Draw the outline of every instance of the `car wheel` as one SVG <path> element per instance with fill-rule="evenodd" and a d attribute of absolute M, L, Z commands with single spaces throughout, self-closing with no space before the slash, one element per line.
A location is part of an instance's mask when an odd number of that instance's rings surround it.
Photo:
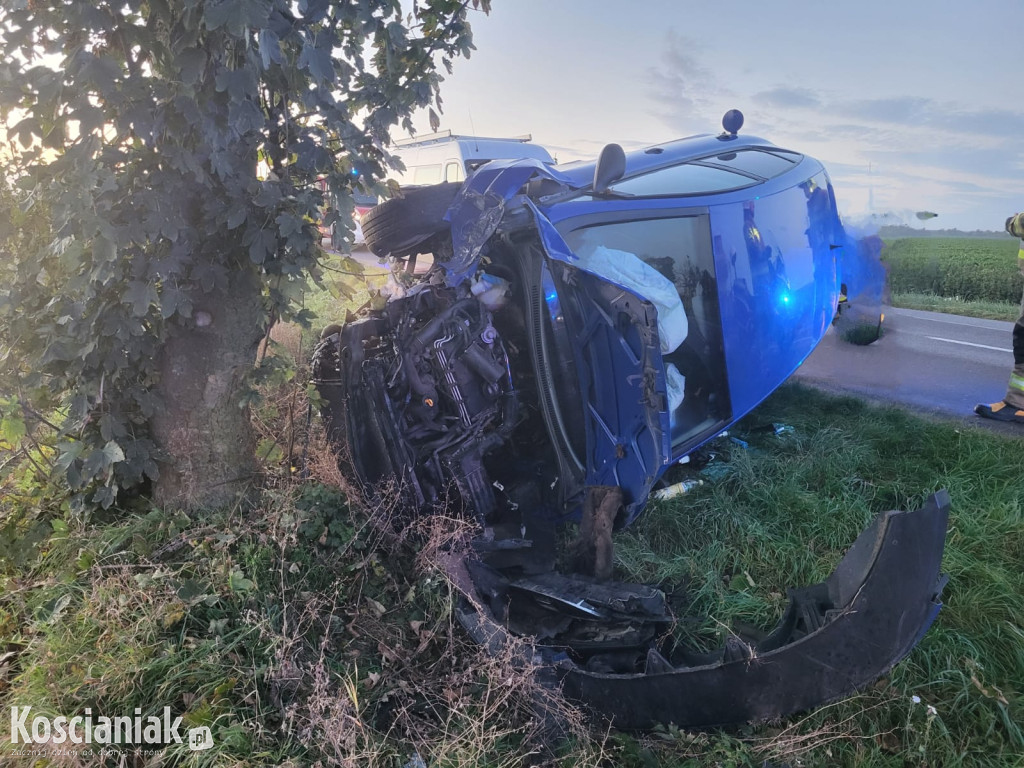
<path fill-rule="evenodd" d="M 462 185 L 457 183 L 445 183 L 436 185 L 403 189 L 403 196 L 387 200 L 368 211 L 361 222 L 365 242 L 370 251 L 379 257 L 431 252 L 426 246 L 433 237 L 449 230 L 449 225 L 443 218 Z"/>

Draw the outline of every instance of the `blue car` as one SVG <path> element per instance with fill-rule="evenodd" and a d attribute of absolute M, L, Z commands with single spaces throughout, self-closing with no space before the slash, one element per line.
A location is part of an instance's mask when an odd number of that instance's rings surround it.
<path fill-rule="evenodd" d="M 414 189 L 367 214 L 362 225 L 368 244 L 378 255 L 414 258 L 416 252 L 433 252 L 435 270 L 385 307 L 347 325 L 344 332 L 361 343 L 343 345 L 356 357 L 366 386 L 351 382 L 360 391 L 359 424 L 349 424 L 356 475 L 371 488 L 388 476 L 402 481 L 415 504 L 430 506 L 453 481 L 464 503 L 486 521 L 510 501 L 497 487 L 514 488 L 528 476 L 552 516 L 577 514 L 585 486 L 618 486 L 625 498 L 618 526 L 633 521 L 667 468 L 751 410 L 790 376 L 825 334 L 838 309 L 845 260 L 856 245 L 848 242 L 837 214 L 832 185 L 820 162 L 754 137 L 727 133 L 681 140 L 626 154 L 613 145 L 601 161 L 556 169 L 534 160 L 494 161 L 479 169 L 467 182 Z M 380 414 L 370 423 L 361 423 L 365 413 Z"/>
<path fill-rule="evenodd" d="M 405 266 L 400 285 L 382 306 L 367 307 L 325 331 L 313 361 L 328 431 L 349 472 L 371 496 L 394 488 L 411 508 L 423 510 L 454 500 L 478 520 L 482 533 L 471 591 L 532 596 L 542 611 L 560 605 L 581 622 L 624 618 L 594 595 L 579 599 L 580 583 L 551 574 L 554 524 L 585 514 L 594 489 L 616 490 L 608 524 L 623 527 L 637 518 L 668 468 L 752 410 L 792 374 L 834 323 L 842 297 L 881 292 L 878 270 L 862 262 L 860 244 L 843 231 L 830 178 L 818 160 L 739 132 L 743 116 L 727 113 L 722 134 L 692 137 L 631 152 L 609 144 L 596 161 L 554 168 L 532 159 L 491 161 L 462 183 L 413 188 L 371 210 L 361 222 L 370 249 Z M 937 609 L 935 586 L 945 529 L 945 507 L 937 501 L 933 512 L 914 512 L 935 535 L 919 537 L 920 594 L 906 596 L 920 616 L 900 627 L 894 646 L 851 684 L 862 684 L 907 651 Z M 775 716 L 839 694 L 816 681 L 815 696 L 793 695 L 782 704 L 736 709 L 736 690 L 718 693 L 734 703 L 711 715 L 672 714 L 673 682 L 660 689 L 658 713 L 640 705 L 652 692 L 640 685 L 636 704 L 607 714 L 629 727 L 646 727 L 659 719 L 695 725 Z M 655 615 L 628 619 L 648 628 L 629 641 L 637 658 L 607 672 L 636 677 L 693 672 L 677 659 L 649 660 L 660 619 Z M 794 607 L 821 617 L 846 605 L 878 562 L 860 556 L 841 576 L 843 604 L 816 597 Z M 610 650 L 561 638 L 550 644 L 574 657 L 584 678 Z M 564 687 L 588 701 L 618 702 L 624 694 L 569 677 Z M 815 628 L 792 619 L 759 654 L 787 649 Z M 876 523 L 859 550 L 880 557 L 896 523 Z M 471 611 L 464 624 L 489 621 L 508 630 L 517 624 L 505 608 Z M 608 605 L 649 605 L 650 595 L 631 594 L 607 599 Z M 429 252 L 434 266 L 424 275 L 415 274 L 416 259 Z M 715 664 L 751 659 L 724 649 Z M 870 342 L 879 334 L 880 315 L 868 324 Z M 580 599 L 594 610 L 580 615 Z"/>

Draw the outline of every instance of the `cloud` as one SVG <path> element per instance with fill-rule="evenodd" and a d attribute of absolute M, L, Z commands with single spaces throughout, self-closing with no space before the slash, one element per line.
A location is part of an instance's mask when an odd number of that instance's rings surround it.
<path fill-rule="evenodd" d="M 821 106 L 821 100 L 817 93 L 809 89 L 803 88 L 777 87 L 769 90 L 754 94 L 751 99 L 770 107 L 787 108 L 813 108 Z"/>
<path fill-rule="evenodd" d="M 843 101 L 823 106 L 831 113 L 858 120 L 900 125 L 909 128 L 928 128 L 959 134 L 990 137 L 1000 139 L 1016 139 L 1024 134 L 1024 112 L 1004 109 L 966 109 L 955 103 L 944 103 L 931 99 L 910 96 L 893 98 Z"/>
<path fill-rule="evenodd" d="M 542 142 L 543 146 L 561 163 L 572 162 L 578 160 L 591 161 L 596 160 L 600 152 L 607 143 L 590 139 L 579 138 L 564 144 L 554 144 Z M 627 152 L 648 147 L 657 142 L 650 141 L 622 140 L 617 142 Z"/>
<path fill-rule="evenodd" d="M 668 34 L 666 47 L 660 66 L 647 69 L 650 95 L 657 105 L 655 112 L 656 116 L 680 134 L 708 131 L 709 119 L 713 114 L 711 125 L 716 125 L 722 113 L 719 103 L 733 94 L 720 85 L 712 72 L 701 64 L 698 57 L 702 52 L 702 45 L 694 40 L 679 35 L 673 31 Z"/>
<path fill-rule="evenodd" d="M 899 94 L 876 98 L 858 98 L 856 92 L 840 92 L 782 83 L 766 88 L 764 82 L 751 86 L 748 93 L 729 93 L 720 86 L 715 71 L 705 66 L 701 45 L 670 32 L 659 67 L 649 71 L 652 113 L 678 136 L 714 131 L 725 108 L 737 106 L 746 114 L 747 131 L 785 147 L 807 153 L 821 160 L 829 168 L 838 193 L 863 211 L 932 210 L 942 212 L 944 225 L 970 229 L 988 227 L 994 213 L 1020 204 L 1021 174 L 1024 169 L 1024 111 L 1011 101 L 1003 109 L 971 104 L 971 93 L 956 101 L 926 94 Z M 736 83 L 758 82 L 753 76 L 736 79 Z"/>

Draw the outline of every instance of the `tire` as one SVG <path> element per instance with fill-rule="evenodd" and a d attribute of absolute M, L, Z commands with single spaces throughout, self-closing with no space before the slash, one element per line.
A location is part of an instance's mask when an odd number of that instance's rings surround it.
<path fill-rule="evenodd" d="M 365 242 L 370 251 L 380 258 L 393 254 L 397 256 L 431 252 L 427 242 L 436 236 L 449 231 L 449 225 L 443 218 L 462 185 L 458 183 L 444 183 L 439 185 L 405 188 L 403 196 L 386 200 L 366 213 L 362 221 L 362 228 Z"/>

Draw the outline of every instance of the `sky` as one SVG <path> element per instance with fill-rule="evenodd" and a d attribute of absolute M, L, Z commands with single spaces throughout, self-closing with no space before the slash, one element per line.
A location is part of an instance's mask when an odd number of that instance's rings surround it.
<path fill-rule="evenodd" d="M 833 179 L 842 214 L 849 221 L 910 223 L 917 227 L 1001 230 L 1006 218 L 1024 207 L 1024 4 L 1019 0 L 857 0 L 851 3 L 816 0 L 734 0 L 730 3 L 659 0 L 492 0 L 491 14 L 471 13 L 476 49 L 469 60 L 459 60 L 442 86 L 441 128 L 460 134 L 503 137 L 530 133 L 562 162 L 595 157 L 605 143 L 617 142 L 628 150 L 698 133 L 718 133 L 726 110 L 739 108 L 747 118 L 742 132 L 822 160 Z M 926 209 L 940 215 L 923 225 L 913 214 Z M 419 132 L 430 132 L 424 114 L 416 121 Z"/>

